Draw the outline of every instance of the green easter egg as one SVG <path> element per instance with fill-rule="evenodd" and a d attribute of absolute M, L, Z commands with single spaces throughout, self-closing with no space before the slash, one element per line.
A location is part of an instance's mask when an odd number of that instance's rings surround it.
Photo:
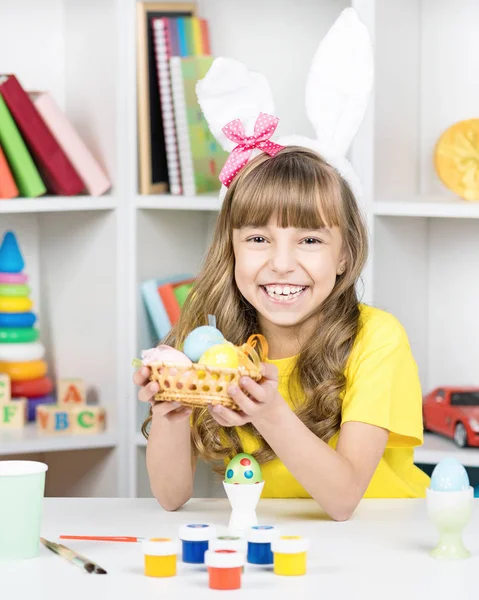
<path fill-rule="evenodd" d="M 225 476 L 225 483 L 238 484 L 255 484 L 263 481 L 260 465 L 252 455 L 244 453 L 239 453 L 227 465 Z"/>

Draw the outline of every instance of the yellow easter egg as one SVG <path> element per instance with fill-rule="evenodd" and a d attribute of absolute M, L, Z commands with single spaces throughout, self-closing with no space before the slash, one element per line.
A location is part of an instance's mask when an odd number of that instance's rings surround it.
<path fill-rule="evenodd" d="M 199 364 L 215 367 L 226 368 L 238 368 L 239 363 L 237 349 L 233 344 L 228 343 L 226 344 L 219 344 L 212 346 L 205 351 L 198 361 Z"/>
<path fill-rule="evenodd" d="M 448 128 L 441 136 L 434 151 L 434 165 L 437 173 L 443 184 L 463 199 L 473 201 L 479 201 L 479 119 L 469 119 L 455 124 Z"/>

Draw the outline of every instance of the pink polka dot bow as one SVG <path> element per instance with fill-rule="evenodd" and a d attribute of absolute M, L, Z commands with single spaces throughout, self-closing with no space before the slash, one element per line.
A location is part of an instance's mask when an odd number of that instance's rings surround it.
<path fill-rule="evenodd" d="M 274 157 L 284 147 L 273 142 L 269 139 L 276 129 L 279 119 L 265 113 L 260 113 L 255 124 L 253 136 L 246 136 L 243 126 L 240 119 L 236 119 L 227 124 L 222 130 L 226 137 L 237 144 L 230 154 L 220 173 L 219 179 L 227 188 L 236 175 L 247 163 L 251 154 L 253 149 L 257 148 Z"/>

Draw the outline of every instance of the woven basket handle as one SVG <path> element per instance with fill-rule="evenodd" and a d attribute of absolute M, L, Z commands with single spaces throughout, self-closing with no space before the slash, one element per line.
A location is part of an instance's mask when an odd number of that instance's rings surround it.
<path fill-rule="evenodd" d="M 268 357 L 268 344 L 266 338 L 261 334 L 252 334 L 248 339 L 245 345 L 257 350 L 255 353 L 259 354 L 259 358 L 262 363 Z M 259 350 L 257 348 L 259 344 Z"/>

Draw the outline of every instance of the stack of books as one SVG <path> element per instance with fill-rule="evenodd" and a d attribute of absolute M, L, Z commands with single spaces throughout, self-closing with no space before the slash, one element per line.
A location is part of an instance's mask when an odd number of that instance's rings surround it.
<path fill-rule="evenodd" d="M 71 196 L 83 193 L 96 196 L 105 193 L 111 186 L 110 181 L 66 117 L 49 92 L 27 92 L 14 74 L 0 75 L 0 200 L 18 197 L 32 198 L 48 194 L 64 196 Z"/>
<path fill-rule="evenodd" d="M 193 286 L 195 280 L 192 275 L 184 274 L 179 274 L 163 279 L 152 279 L 142 282 L 141 287 L 141 293 L 148 317 L 150 326 L 151 340 L 152 345 L 156 345 L 160 339 L 161 340 L 168 334 L 172 326 L 178 321 L 182 307 Z"/>
<path fill-rule="evenodd" d="M 165 17 L 152 19 L 153 36 L 157 76 L 160 98 L 165 150 L 168 170 L 168 186 L 171 194 L 189 196 L 218 191 L 221 186 L 218 176 L 227 157 L 227 153 L 221 147 L 211 133 L 198 103 L 195 90 L 197 81 L 203 78 L 212 64 L 214 59 L 211 54 L 208 23 L 204 18 L 192 17 Z"/>

